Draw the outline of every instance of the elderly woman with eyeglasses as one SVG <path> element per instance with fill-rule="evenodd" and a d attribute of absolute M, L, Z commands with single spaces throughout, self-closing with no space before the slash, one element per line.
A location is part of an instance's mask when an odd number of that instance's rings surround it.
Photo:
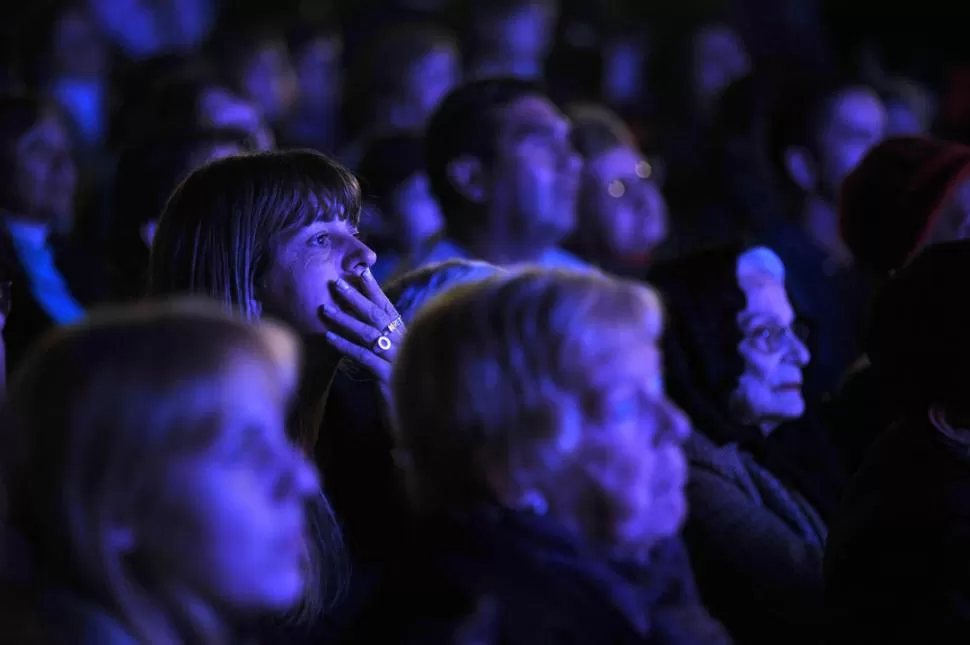
<path fill-rule="evenodd" d="M 681 445 L 690 432 L 684 418 L 663 393 L 658 342 L 662 315 L 657 297 L 648 287 L 601 276 L 536 270 L 502 274 L 454 287 L 422 309 L 410 326 L 393 375 L 398 458 L 417 520 L 412 543 L 385 575 L 346 643 L 465 643 L 469 621 L 486 631 L 485 642 L 524 644 L 724 643 L 726 636 L 699 603 L 684 552 L 676 538 L 686 513 L 683 489 L 687 472 Z"/>
<path fill-rule="evenodd" d="M 686 445 L 691 474 L 687 494 L 692 513 L 684 532 L 702 595 L 714 614 L 727 626 L 737 643 L 818 643 L 822 590 L 822 555 L 827 532 L 824 518 L 835 509 L 845 479 L 824 432 L 814 421 L 814 412 L 802 393 L 803 376 L 812 358 L 785 288 L 785 267 L 773 250 L 738 245 L 715 249 L 655 270 L 652 275 L 670 309 L 671 323 L 665 346 L 668 386 L 671 396 L 691 418 L 696 431 Z"/>

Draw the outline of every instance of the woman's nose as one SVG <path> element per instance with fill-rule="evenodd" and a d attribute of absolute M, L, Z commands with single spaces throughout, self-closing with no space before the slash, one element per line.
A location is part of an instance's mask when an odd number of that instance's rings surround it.
<path fill-rule="evenodd" d="M 344 271 L 351 274 L 358 275 L 365 269 L 369 269 L 376 263 L 377 257 L 376 253 L 359 239 L 355 237 L 350 239 L 348 248 L 344 258 L 343 267 Z"/>

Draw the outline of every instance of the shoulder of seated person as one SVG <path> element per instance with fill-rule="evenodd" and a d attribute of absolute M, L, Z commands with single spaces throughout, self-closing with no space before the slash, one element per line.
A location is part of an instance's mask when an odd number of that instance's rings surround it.
<path fill-rule="evenodd" d="M 743 468 L 743 462 L 740 457 L 740 452 L 735 444 L 730 444 L 719 446 L 704 434 L 695 430 L 684 445 L 684 451 L 690 466 L 708 470 L 713 470 L 721 474 L 730 475 L 738 468 Z"/>

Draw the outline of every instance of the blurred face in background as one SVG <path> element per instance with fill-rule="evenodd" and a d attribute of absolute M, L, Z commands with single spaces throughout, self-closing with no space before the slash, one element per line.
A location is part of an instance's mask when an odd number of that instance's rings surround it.
<path fill-rule="evenodd" d="M 660 188 L 660 169 L 630 146 L 618 146 L 586 161 L 583 174 L 581 217 L 589 222 L 582 230 L 592 230 L 600 239 L 602 250 L 610 260 L 624 266 L 637 267 L 645 265 L 652 251 L 666 239 L 668 227 L 667 205 Z"/>
<path fill-rule="evenodd" d="M 72 155 L 73 151 L 68 131 L 58 114 L 51 109 L 16 143 L 15 176 L 13 180 L 16 204 L 12 207 L 18 215 L 49 223 L 55 231 L 66 232 L 73 226 L 77 171 Z"/>
<path fill-rule="evenodd" d="M 694 100 L 702 113 L 706 113 L 713 108 L 719 96 L 731 83 L 749 73 L 751 65 L 748 53 L 738 34 L 732 29 L 724 25 L 711 25 L 698 30 L 693 36 L 691 57 L 693 62 L 692 79 Z"/>
<path fill-rule="evenodd" d="M 551 46 L 557 13 L 552 3 L 534 2 L 523 6 L 507 14 L 491 17 L 476 27 L 480 30 L 479 39 L 484 45 L 484 50 L 480 54 L 479 69 L 473 71 L 478 76 L 513 76 L 527 78 L 541 78 L 545 58 Z"/>
<path fill-rule="evenodd" d="M 107 115 L 107 90 L 105 81 L 107 56 L 106 44 L 88 12 L 81 7 L 65 10 L 55 22 L 52 45 L 52 65 L 48 91 L 68 114 L 76 129 L 82 145 L 95 147 L 103 140 Z"/>
<path fill-rule="evenodd" d="M 419 125 L 424 124 L 443 99 L 460 81 L 460 61 L 457 49 L 451 45 L 444 44 L 430 51 L 417 61 L 408 72 L 405 88 L 406 101 L 413 109 L 415 122 Z"/>
<path fill-rule="evenodd" d="M 342 57 L 342 41 L 338 36 L 322 35 L 307 43 L 295 56 L 294 63 L 300 90 L 300 104 L 307 108 L 328 109 L 339 103 L 343 84 Z"/>
<path fill-rule="evenodd" d="M 291 63 L 287 52 L 282 42 L 276 41 L 266 41 L 256 50 L 240 73 L 240 85 L 245 96 L 259 109 L 266 120 L 274 124 L 281 122 L 286 117 L 298 98 L 300 88 L 298 76 Z"/>
<path fill-rule="evenodd" d="M 107 46 L 90 14 L 80 6 L 64 11 L 56 20 L 52 45 L 54 74 L 75 78 L 99 78 L 106 72 Z"/>
<path fill-rule="evenodd" d="M 502 115 L 499 137 L 489 179 L 489 206 L 495 220 L 504 222 L 506 235 L 520 243 L 529 241 L 539 245 L 560 243 L 575 227 L 577 199 L 581 161 L 569 142 L 570 126 L 564 115 L 546 97 L 523 97 L 505 108 Z"/>
<path fill-rule="evenodd" d="M 255 149 L 259 151 L 272 150 L 275 146 L 275 137 L 257 107 L 249 101 L 222 87 L 212 87 L 204 92 L 199 103 L 199 125 L 217 129 L 236 130 L 246 133 Z"/>
<path fill-rule="evenodd" d="M 851 88 L 838 93 L 831 100 L 818 133 L 819 149 L 818 172 L 818 185 L 824 194 L 835 195 L 846 176 L 855 169 L 871 148 L 880 142 L 885 136 L 887 125 L 887 116 L 883 104 L 875 93 L 865 88 Z"/>
<path fill-rule="evenodd" d="M 643 98 L 645 92 L 647 55 L 647 47 L 642 39 L 625 37 L 613 39 L 605 45 L 603 56 L 603 71 L 602 90 L 605 102 L 613 106 L 627 106 L 635 104 Z"/>

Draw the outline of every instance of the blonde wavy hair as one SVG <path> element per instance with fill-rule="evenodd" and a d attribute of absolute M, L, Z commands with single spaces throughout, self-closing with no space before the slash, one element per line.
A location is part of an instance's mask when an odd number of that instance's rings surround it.
<path fill-rule="evenodd" d="M 616 542 L 620 525 L 629 518 L 636 504 L 629 497 L 632 480 L 624 475 L 612 437 L 595 435 L 584 427 L 588 407 L 604 400 L 612 362 L 637 344 L 656 343 L 662 328 L 662 306 L 654 291 L 640 284 L 599 275 L 534 269 L 515 272 L 452 288 L 421 311 L 410 327 L 396 364 L 394 378 L 397 437 L 412 501 L 419 511 L 449 513 L 495 503 L 504 504 L 538 490 L 548 501 L 548 512 L 576 531 L 596 540 Z"/>
<path fill-rule="evenodd" d="M 162 473 L 177 456 L 200 449 L 214 441 L 220 431 L 224 397 L 217 394 L 242 360 L 264 368 L 282 405 L 291 398 L 298 379 L 300 347 L 297 338 L 285 328 L 271 323 L 247 324 L 231 317 L 212 303 L 189 302 L 151 303 L 93 314 L 85 323 L 53 332 L 32 354 L 13 378 L 0 425 L 3 453 L 0 457 L 0 519 L 26 542 L 36 583 L 80 592 L 116 615 L 141 643 L 218 642 L 212 635 L 225 627 L 216 611 L 165 590 L 165 582 L 112 547 L 108 524 L 120 517 L 130 518 L 152 505 Z M 311 548 L 307 597 L 319 596 L 322 562 Z"/>

